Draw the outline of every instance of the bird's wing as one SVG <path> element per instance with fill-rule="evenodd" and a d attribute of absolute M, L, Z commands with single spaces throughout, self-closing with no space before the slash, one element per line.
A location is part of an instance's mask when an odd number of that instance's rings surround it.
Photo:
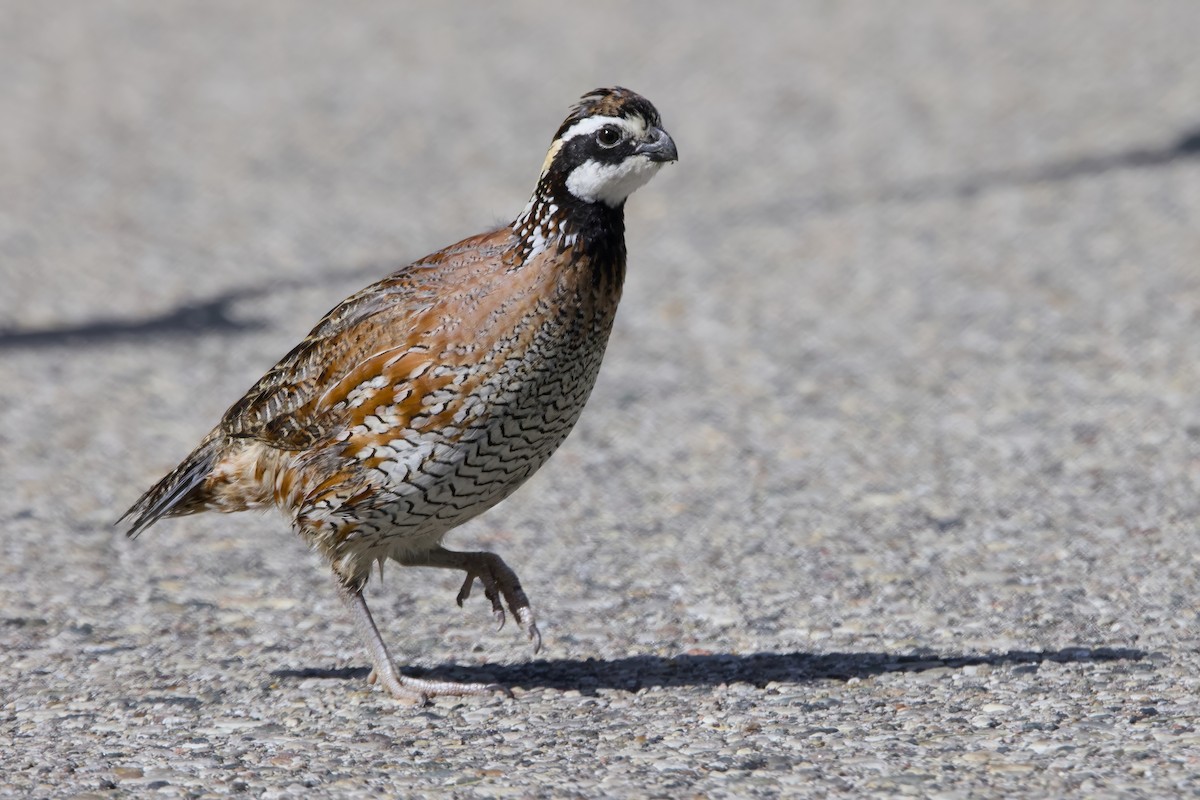
<path fill-rule="evenodd" d="M 256 439 L 283 450 L 300 450 L 318 439 L 323 431 L 320 397 L 327 392 L 327 384 L 335 384 L 361 362 L 363 351 L 379 349 L 382 329 L 390 325 L 397 329 L 386 334 L 393 339 L 402 339 L 414 320 L 408 318 L 421 304 L 412 302 L 424 291 L 412 265 L 346 299 L 325 316 L 305 339 L 282 359 L 227 411 L 221 422 L 185 460 L 150 489 L 118 520 L 133 519 L 128 535 L 135 536 L 161 518 L 200 509 L 205 482 L 226 451 L 225 439 Z"/>
<path fill-rule="evenodd" d="M 407 351 L 419 346 L 422 334 L 435 326 L 430 318 L 436 316 L 456 269 L 494 260 L 499 250 L 488 240 L 499 231 L 466 240 L 408 266 L 349 297 L 325 315 L 304 340 L 267 372 L 224 416 L 218 430 L 230 438 L 254 438 L 282 450 L 304 450 L 328 435 L 340 421 L 333 410 L 344 405 L 345 394 L 364 380 L 379 374 L 386 363 L 392 384 L 405 382 L 404 366 L 416 363 L 412 358 L 402 358 Z"/>
<path fill-rule="evenodd" d="M 419 315 L 422 286 L 406 278 L 410 272 L 408 268 L 356 293 L 331 310 L 300 343 L 287 354 L 226 412 L 220 424 L 221 431 L 232 438 L 255 438 L 278 448 L 291 450 L 309 447 L 321 432 L 316 424 L 319 400 L 330 386 L 340 381 L 357 366 L 390 347 L 402 344 Z"/>

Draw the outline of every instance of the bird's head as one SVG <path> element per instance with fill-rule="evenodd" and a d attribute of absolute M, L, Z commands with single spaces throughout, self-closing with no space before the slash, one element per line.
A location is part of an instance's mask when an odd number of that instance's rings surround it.
<path fill-rule="evenodd" d="M 575 104 L 555 135 L 543 166 L 540 188 L 552 189 L 557 197 L 564 191 L 575 201 L 587 204 L 601 203 L 611 208 L 620 208 L 631 193 L 646 183 L 664 163 L 678 160 L 676 146 L 670 135 L 662 127 L 658 112 L 647 99 L 627 89 L 614 87 L 594 90 L 585 95 Z"/>

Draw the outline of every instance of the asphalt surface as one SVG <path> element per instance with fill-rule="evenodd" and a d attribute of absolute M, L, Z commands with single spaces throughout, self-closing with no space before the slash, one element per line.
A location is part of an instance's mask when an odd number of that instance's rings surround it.
<path fill-rule="evenodd" d="M 408 796 L 489 797 L 1196 796 L 1200 790 L 1200 7 L 1192 2 L 422 4 L 4 2 L 0 15 L 0 796 Z M 393 568 L 369 595 L 393 654 L 416 673 L 504 683 L 514 694 L 403 707 L 366 685 L 367 661 L 322 566 L 278 517 L 207 515 L 160 524 L 132 543 L 111 524 L 139 493 L 183 457 L 233 401 L 336 301 L 398 265 L 515 215 L 525 202 L 554 129 L 579 94 L 610 83 L 630 86 L 656 102 L 682 156 L 628 203 L 629 282 L 600 382 L 577 430 L 545 469 L 507 503 L 450 536 L 451 547 L 496 549 L 516 568 L 538 609 L 547 647 L 536 658 L 512 628 L 494 633 L 481 597 L 457 609 L 453 574 Z"/>

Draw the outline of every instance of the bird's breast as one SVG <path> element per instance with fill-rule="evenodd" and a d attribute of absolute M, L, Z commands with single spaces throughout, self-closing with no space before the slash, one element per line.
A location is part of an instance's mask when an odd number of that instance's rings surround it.
<path fill-rule="evenodd" d="M 513 492 L 557 449 L 577 421 L 596 380 L 616 311 L 617 292 L 603 292 L 592 280 L 573 282 L 559 278 L 552 284 L 509 293 L 506 297 L 473 296 L 455 304 L 456 314 L 442 316 L 415 348 L 390 353 L 379 369 L 362 371 L 363 379 L 345 393 L 346 423 L 337 439 L 338 458 L 314 461 L 324 473 L 306 500 L 304 514 L 311 524 L 315 512 L 325 517 L 341 539 L 351 540 L 358 535 L 416 541 L 434 541 L 445 531 L 490 508 Z"/>

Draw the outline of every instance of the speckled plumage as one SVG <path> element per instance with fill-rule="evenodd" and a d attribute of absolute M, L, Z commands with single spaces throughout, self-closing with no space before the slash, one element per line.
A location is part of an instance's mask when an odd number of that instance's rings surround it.
<path fill-rule="evenodd" d="M 375 629 L 361 594 L 373 564 L 386 560 L 466 570 L 460 604 L 478 577 L 497 617 L 503 622 L 502 599 L 530 636 L 540 642 L 533 615 L 514 573 L 494 554 L 449 552 L 439 545 L 445 532 L 494 506 L 518 488 L 561 444 L 580 415 L 597 375 L 619 301 L 625 269 L 623 207 L 625 196 L 646 181 L 663 162 L 675 160 L 675 148 L 652 105 L 634 93 L 617 88 L 593 91 L 574 106 L 555 137 L 530 203 L 511 225 L 466 239 L 401 269 L 340 303 L 236 404 L 190 456 L 129 509 L 134 535 L 163 516 L 277 506 L 291 519 L 294 529 L 330 561 L 342 594 L 365 638 L 379 677 L 396 696 L 489 691 L 495 687 L 428 683 L 397 674 Z"/>

